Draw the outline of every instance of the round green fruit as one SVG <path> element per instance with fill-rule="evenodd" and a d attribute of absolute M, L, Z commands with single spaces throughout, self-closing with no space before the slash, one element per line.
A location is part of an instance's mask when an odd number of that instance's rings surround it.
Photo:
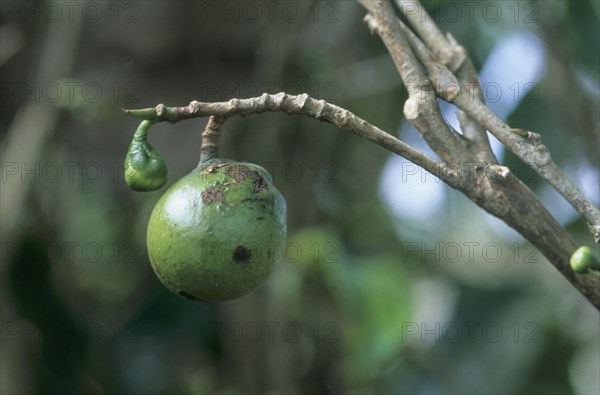
<path fill-rule="evenodd" d="M 281 259 L 286 238 L 286 206 L 284 198 L 273 185 L 271 177 L 265 169 L 254 164 L 220 160 L 213 160 L 202 164 L 169 188 L 156 204 L 150 218 L 147 235 L 147 244 L 150 261 L 157 276 L 166 287 L 175 293 L 189 299 L 208 302 L 232 300 L 253 291 L 264 283 Z"/>
<path fill-rule="evenodd" d="M 571 267 L 575 272 L 582 273 L 586 273 L 589 269 L 596 270 L 600 270 L 600 260 L 597 256 L 592 249 L 586 246 L 581 246 L 573 253 L 570 259 L 570 263 Z"/>

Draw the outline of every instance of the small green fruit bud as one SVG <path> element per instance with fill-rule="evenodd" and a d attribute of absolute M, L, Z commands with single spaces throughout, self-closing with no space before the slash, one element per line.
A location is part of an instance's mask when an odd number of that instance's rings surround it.
<path fill-rule="evenodd" d="M 575 272 L 580 273 L 586 273 L 589 269 L 596 270 L 600 270 L 600 260 L 594 251 L 590 248 L 586 246 L 582 246 L 576 250 L 573 254 L 570 259 L 570 263 L 571 267 Z"/>
<path fill-rule="evenodd" d="M 158 151 L 147 142 L 147 132 L 152 123 L 148 121 L 143 121 L 138 128 L 134 136 L 125 159 L 124 168 L 125 172 L 124 175 L 125 181 L 133 190 L 140 191 L 152 191 L 160 188 L 167 182 L 168 171 L 166 161 Z"/>

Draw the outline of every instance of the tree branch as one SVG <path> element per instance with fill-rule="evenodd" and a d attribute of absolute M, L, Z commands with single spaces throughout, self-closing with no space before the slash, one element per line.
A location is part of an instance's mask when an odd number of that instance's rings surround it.
<path fill-rule="evenodd" d="M 447 182 L 450 186 L 457 187 L 457 174 L 454 170 L 419 151 L 347 110 L 321 100 L 317 100 L 305 94 L 297 95 L 290 95 L 282 92 L 274 95 L 265 93 L 258 97 L 243 99 L 232 99 L 226 102 L 209 103 L 193 101 L 187 106 L 181 107 L 167 107 L 161 104 L 151 108 L 132 110 L 123 109 L 123 111 L 140 119 L 160 122 L 165 121 L 173 123 L 188 119 L 210 116 L 214 123 L 218 120 L 222 123 L 228 118 L 235 115 L 243 116 L 268 112 L 284 112 L 288 114 L 299 114 L 330 123 L 342 129 L 346 129 L 395 153 L 418 165 Z M 211 123 L 210 119 L 207 129 Z"/>
<path fill-rule="evenodd" d="M 455 72 L 461 84 L 461 91 L 467 91 L 474 89 L 477 97 L 484 103 L 484 98 L 478 80 L 476 71 L 464 48 L 458 44 L 450 33 L 445 37 L 427 12 L 417 0 L 395 0 L 399 8 L 419 33 L 424 41 L 442 63 L 449 68 L 451 73 Z M 497 163 L 489 142 L 486 130 L 458 108 L 457 115 L 464 135 L 472 144 L 470 148 L 481 161 L 492 163 Z M 438 95 L 451 103 L 444 95 Z"/>
<path fill-rule="evenodd" d="M 455 163 L 458 157 L 462 160 L 475 159 L 453 132 L 443 118 L 437 103 L 433 85 L 425 74 L 410 45 L 407 38 L 401 30 L 396 17 L 389 2 L 380 0 L 358 0 L 373 17 L 375 23 L 371 26 L 378 26 L 375 30 L 379 35 L 386 46 L 408 91 L 409 97 L 404 106 L 404 114 L 414 125 L 428 145 L 436 152 L 445 163 Z"/>
<path fill-rule="evenodd" d="M 600 244 L 600 210 L 590 201 L 581 192 L 553 161 L 548 150 L 537 134 L 517 129 L 512 129 L 496 116 L 484 103 L 475 70 L 463 47 L 449 34 L 445 37 L 418 0 L 395 0 L 400 9 L 439 59 L 459 75 L 463 84 L 460 95 L 453 99 L 438 92 L 438 96 L 455 104 L 460 110 L 457 114 L 466 137 L 475 143 L 479 158 L 487 162 L 495 163 L 495 159 L 489 145 L 489 141 L 484 129 L 478 125 L 486 128 L 512 152 L 531 167 L 560 193 L 579 213 L 585 219 L 596 242 Z M 416 38 L 412 36 L 411 45 L 419 49 L 417 53 L 423 52 L 424 45 Z M 470 88 L 475 88 L 475 95 L 468 94 Z M 441 84 L 449 78 L 444 75 L 440 79 Z M 429 66 L 428 70 L 440 70 Z M 430 57 L 427 62 L 435 63 Z M 403 30 L 409 30 L 404 25 Z"/>
<path fill-rule="evenodd" d="M 472 188 L 468 188 L 463 191 L 471 200 L 490 213 L 503 220 L 511 227 L 516 230 L 532 243 L 559 271 L 576 288 L 600 311 L 600 277 L 592 273 L 584 274 L 575 273 L 569 264 L 570 258 L 579 246 L 569 233 L 557 222 L 527 186 L 505 168 L 505 174 L 493 170 L 502 166 L 489 165 L 493 171 L 486 176 L 480 177 L 475 170 L 474 184 Z"/>
<path fill-rule="evenodd" d="M 514 154 L 526 163 L 561 194 L 579 213 L 586 221 L 591 232 L 596 242 L 600 244 L 600 210 L 590 201 L 586 197 L 562 171 L 553 160 L 547 148 L 541 141 L 541 137 L 537 134 L 519 129 L 512 129 L 499 118 L 484 104 L 475 98 L 469 98 L 465 95 L 460 95 L 454 102 L 458 107 L 488 130 Z"/>
<path fill-rule="evenodd" d="M 402 12 L 407 18 L 423 39 L 425 43 L 429 46 L 437 57 L 455 73 L 462 65 L 466 58 L 466 53 L 457 46 L 450 45 L 450 43 L 437 26 L 425 9 L 423 8 L 418 0 L 396 0 L 396 3 Z"/>
<path fill-rule="evenodd" d="M 460 92 L 460 85 L 454 74 L 438 61 L 425 45 L 400 19 L 397 19 L 398 24 L 405 35 L 420 62 L 426 69 L 428 78 L 438 96 L 449 102 L 454 100 Z M 364 18 L 371 31 L 380 33 L 381 28 L 377 20 L 369 12 Z"/>

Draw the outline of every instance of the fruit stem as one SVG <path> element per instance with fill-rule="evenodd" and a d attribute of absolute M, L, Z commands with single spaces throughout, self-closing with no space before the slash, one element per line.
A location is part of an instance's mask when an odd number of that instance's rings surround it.
<path fill-rule="evenodd" d="M 134 134 L 133 139 L 137 141 L 146 141 L 148 131 L 153 124 L 155 123 L 154 121 L 144 120 L 139 125 Z"/>
<path fill-rule="evenodd" d="M 202 134 L 201 152 L 200 159 L 200 164 L 201 164 L 217 157 L 218 153 L 219 142 L 221 129 L 226 119 L 221 117 L 210 116 L 207 124 Z"/>

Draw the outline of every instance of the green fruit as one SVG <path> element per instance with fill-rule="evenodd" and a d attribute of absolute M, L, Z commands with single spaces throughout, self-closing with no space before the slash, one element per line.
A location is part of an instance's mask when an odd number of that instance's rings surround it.
<path fill-rule="evenodd" d="M 151 191 L 159 189 L 166 183 L 168 175 L 168 171 L 166 162 L 160 153 L 153 148 L 147 141 L 147 132 L 152 123 L 148 121 L 143 121 L 136 131 L 125 159 L 124 168 L 125 181 L 133 190 L 140 191 Z"/>
<path fill-rule="evenodd" d="M 572 269 L 576 272 L 580 273 L 584 273 L 591 269 L 596 270 L 600 270 L 600 260 L 597 256 L 592 249 L 586 246 L 582 246 L 577 249 L 572 255 L 570 259 L 570 264 Z"/>
<path fill-rule="evenodd" d="M 166 287 L 175 293 L 190 299 L 208 302 L 229 300 L 241 297 L 262 285 L 271 274 L 281 258 L 286 238 L 286 207 L 284 198 L 273 185 L 271 177 L 265 169 L 257 165 L 216 159 L 204 163 L 170 187 L 155 205 L 148 224 L 147 244 L 150 261 L 157 276 Z"/>

